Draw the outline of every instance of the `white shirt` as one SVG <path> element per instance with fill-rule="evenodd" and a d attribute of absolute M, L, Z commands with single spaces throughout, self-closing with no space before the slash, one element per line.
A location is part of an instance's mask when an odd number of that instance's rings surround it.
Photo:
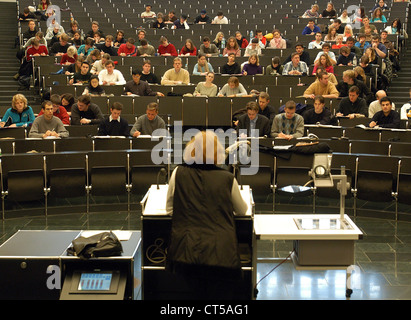
<path fill-rule="evenodd" d="M 101 71 L 98 76 L 100 85 L 103 85 L 104 80 L 105 81 L 108 83 L 113 83 L 113 82 L 117 85 L 124 85 L 126 82 L 122 74 L 119 70 L 114 69 L 112 75 L 108 74 L 107 69 L 105 69 Z"/>
<path fill-rule="evenodd" d="M 228 20 L 225 16 L 221 19 L 217 16 L 213 19 L 212 23 L 217 24 L 228 24 Z"/>

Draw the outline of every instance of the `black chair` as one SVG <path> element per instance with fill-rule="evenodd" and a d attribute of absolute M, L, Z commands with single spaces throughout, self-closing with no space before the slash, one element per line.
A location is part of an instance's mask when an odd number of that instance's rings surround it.
<path fill-rule="evenodd" d="M 127 157 L 125 151 L 97 151 L 88 153 L 89 185 L 90 194 L 97 196 L 108 196 L 125 195 L 127 191 L 128 175 Z"/>
<path fill-rule="evenodd" d="M 365 201 L 381 203 L 381 202 L 390 203 L 395 199 L 395 180 L 398 170 L 398 158 L 386 156 L 372 155 L 359 155 L 356 160 L 356 166 L 354 192 L 355 199 L 365 200 Z M 355 209 L 357 209 L 357 201 L 355 204 Z"/>
<path fill-rule="evenodd" d="M 398 203 L 404 204 L 411 205 L 411 158 L 406 157 L 402 157 L 399 161 L 398 165 L 397 188 L 396 190 Z"/>
<path fill-rule="evenodd" d="M 207 98 L 203 97 L 183 97 L 183 126 L 201 126 L 205 127 L 207 123 Z"/>
<path fill-rule="evenodd" d="M 273 191 L 272 174 L 273 174 L 270 166 L 261 166 L 261 164 L 258 168 L 258 174 L 249 175 L 241 174 L 241 170 L 246 168 L 246 166 L 240 166 L 238 170 L 236 170 L 236 177 L 238 182 L 240 186 L 243 185 L 249 185 L 252 190 L 253 194 L 253 198 L 258 201 L 262 201 L 264 202 L 272 195 Z"/>
<path fill-rule="evenodd" d="M 66 128 L 69 132 L 69 136 L 72 137 L 92 137 L 97 135 L 98 133 L 98 125 L 71 125 L 66 127 Z"/>
<path fill-rule="evenodd" d="M 131 148 L 131 139 L 127 138 L 110 138 L 103 137 L 99 138 L 94 138 L 93 141 L 93 151 L 112 150 L 127 150 Z"/>
<path fill-rule="evenodd" d="M 207 101 L 207 111 L 208 127 L 219 127 L 232 126 L 231 98 L 225 97 L 209 97 Z"/>
<path fill-rule="evenodd" d="M 49 154 L 46 156 L 47 172 L 47 196 L 51 198 L 62 198 L 85 197 L 87 194 L 87 177 L 86 152 L 73 152 L 67 153 L 63 152 L 61 153 Z M 48 210 L 48 200 L 46 203 L 46 210 Z"/>
<path fill-rule="evenodd" d="M 0 160 L 1 195 L 2 199 L 2 204 L 3 220 L 5 215 L 5 208 L 6 202 L 22 202 L 43 201 L 45 198 L 45 177 L 44 173 L 45 169 L 45 161 L 42 155 L 38 154 L 17 154 L 15 155 L 3 155 Z"/>
<path fill-rule="evenodd" d="M 54 142 L 54 152 L 58 152 L 79 151 L 93 151 L 93 141 L 91 138 L 81 137 L 69 137 L 71 138 L 61 139 L 56 139 L 52 142 Z"/>
<path fill-rule="evenodd" d="M 355 141 L 350 141 L 350 153 L 355 154 L 367 154 L 386 155 L 386 156 L 390 155 L 391 146 L 391 142 L 375 141 L 367 141 L 353 140 Z"/>

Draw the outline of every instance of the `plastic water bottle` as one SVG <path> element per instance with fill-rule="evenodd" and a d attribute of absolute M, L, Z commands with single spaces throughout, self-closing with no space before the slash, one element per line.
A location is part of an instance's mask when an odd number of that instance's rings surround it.
<path fill-rule="evenodd" d="M 254 37 L 254 35 L 253 31 L 250 31 L 249 36 L 250 34 L 250 43 L 251 41 Z"/>
<path fill-rule="evenodd" d="M 224 49 L 225 47 L 226 41 L 224 37 L 221 42 L 221 49 Z"/>

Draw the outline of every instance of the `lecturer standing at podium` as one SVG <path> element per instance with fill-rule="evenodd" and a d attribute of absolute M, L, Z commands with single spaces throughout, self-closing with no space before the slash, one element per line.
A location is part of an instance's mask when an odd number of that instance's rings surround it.
<path fill-rule="evenodd" d="M 236 179 L 231 173 L 217 166 L 224 163 L 225 151 L 214 132 L 207 131 L 198 133 L 187 145 L 183 155 L 185 164 L 179 166 L 174 170 L 170 179 L 167 198 L 167 213 L 172 215 L 172 226 L 170 240 L 167 255 L 166 269 L 184 278 L 191 291 L 184 299 L 237 299 L 241 298 L 242 291 L 239 284 L 242 277 L 234 215 L 246 215 L 247 205 L 242 198 Z"/>

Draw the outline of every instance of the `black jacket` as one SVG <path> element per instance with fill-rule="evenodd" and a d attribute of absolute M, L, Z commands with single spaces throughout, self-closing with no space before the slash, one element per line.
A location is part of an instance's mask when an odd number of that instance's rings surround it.
<path fill-rule="evenodd" d="M 240 270 L 241 266 L 238 249 L 238 245 L 233 210 L 233 204 L 230 200 L 234 176 L 229 172 L 212 165 L 182 165 L 178 167 L 175 178 L 175 188 L 173 198 L 173 211 L 171 233 L 167 254 L 166 269 L 173 272 L 185 271 L 187 266 L 221 268 L 227 270 Z M 227 273 L 233 275 L 235 273 Z"/>
<path fill-rule="evenodd" d="M 265 136 L 269 137 L 270 135 L 271 128 L 269 119 L 263 115 L 259 114 L 256 122 L 255 129 L 259 129 L 259 135 L 257 136 L 261 137 Z M 238 129 L 247 129 L 247 136 L 249 137 L 251 136 L 250 131 L 250 120 L 247 114 L 243 115 L 239 117 L 239 122 L 237 128 Z"/>

